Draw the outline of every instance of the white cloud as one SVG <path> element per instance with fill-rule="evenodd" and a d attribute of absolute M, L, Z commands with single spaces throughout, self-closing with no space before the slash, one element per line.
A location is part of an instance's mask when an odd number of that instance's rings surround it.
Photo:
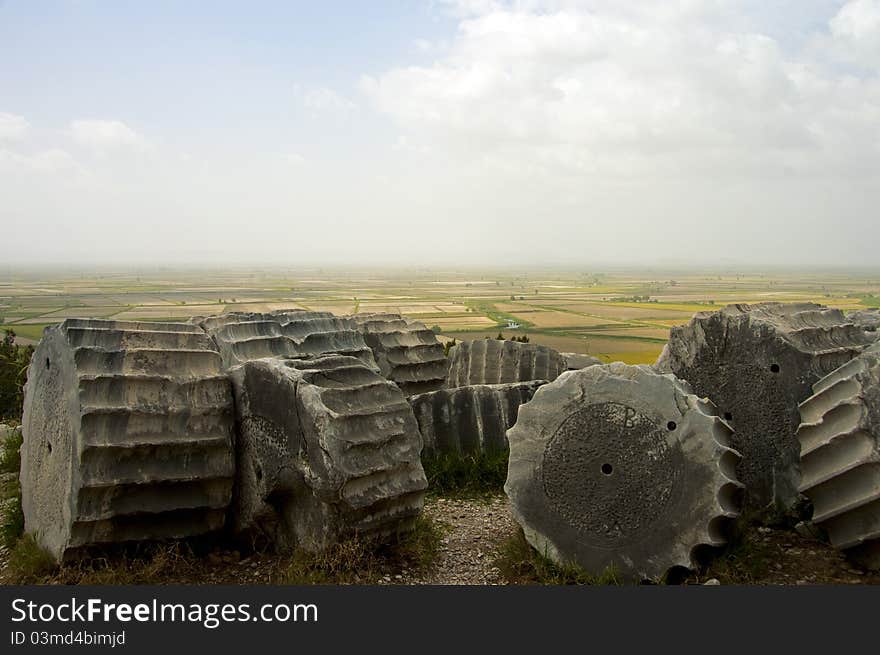
<path fill-rule="evenodd" d="M 393 117 L 416 140 L 463 149 L 484 161 L 498 160 L 507 171 L 519 161 L 521 170 L 534 174 L 535 167 L 596 175 L 744 174 L 795 173 L 870 175 L 880 167 L 880 142 L 873 136 L 880 121 L 880 80 L 841 72 L 833 64 L 833 52 L 792 51 L 754 27 L 755 16 L 735 15 L 729 4 L 710 0 L 628 3 L 601 1 L 587 2 L 454 2 L 462 21 L 448 55 L 429 66 L 401 66 L 361 80 L 361 88 L 378 110 Z M 880 0 L 852 0 L 834 17 L 829 28 L 836 38 L 871 45 L 880 33 Z"/>
<path fill-rule="evenodd" d="M 865 41 L 876 42 L 880 37 L 880 0 L 852 0 L 845 4 L 830 22 L 831 32 L 838 37 L 850 38 L 856 41 Z"/>
<path fill-rule="evenodd" d="M 292 153 L 285 153 L 281 155 L 281 158 L 288 163 L 295 166 L 299 166 L 306 163 L 306 159 L 300 154 L 291 152 Z"/>
<path fill-rule="evenodd" d="M 57 174 L 66 176 L 67 181 L 74 181 L 88 176 L 87 170 L 68 152 L 59 148 L 52 148 L 28 154 L 0 148 L 0 171 L 6 175 L 26 176 L 33 173 L 38 179 Z"/>
<path fill-rule="evenodd" d="M 23 139 L 29 133 L 30 125 L 23 117 L 9 113 L 0 112 L 0 141 L 15 141 Z"/>
<path fill-rule="evenodd" d="M 841 53 L 844 57 L 880 72 L 880 0 L 852 0 L 845 4 L 830 22 L 830 30 Z"/>
<path fill-rule="evenodd" d="M 331 89 L 326 87 L 319 87 L 302 90 L 295 86 L 295 91 L 301 96 L 302 102 L 305 108 L 309 110 L 313 115 L 326 114 L 344 115 L 354 111 L 358 108 L 355 103 Z"/>
<path fill-rule="evenodd" d="M 71 137 L 77 144 L 99 152 L 103 152 L 124 149 L 142 150 L 148 148 L 148 143 L 146 139 L 124 123 L 117 120 L 73 120 L 69 126 L 69 132 Z"/>

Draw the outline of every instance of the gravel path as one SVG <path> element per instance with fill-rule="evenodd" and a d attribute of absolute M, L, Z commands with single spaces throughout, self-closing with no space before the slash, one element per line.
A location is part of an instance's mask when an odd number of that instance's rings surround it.
<path fill-rule="evenodd" d="M 492 564 L 497 548 L 514 533 L 515 525 L 510 515 L 507 499 L 503 494 L 483 499 L 455 499 L 433 498 L 425 504 L 425 513 L 446 528 L 441 552 L 435 567 L 429 572 L 420 576 L 404 576 L 402 580 L 396 580 L 394 584 L 483 585 L 504 584 L 500 571 Z"/>

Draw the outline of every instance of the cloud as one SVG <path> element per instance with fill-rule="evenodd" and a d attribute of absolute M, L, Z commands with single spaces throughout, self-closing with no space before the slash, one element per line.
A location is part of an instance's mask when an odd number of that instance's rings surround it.
<path fill-rule="evenodd" d="M 29 132 L 30 126 L 28 122 L 23 117 L 9 113 L 0 112 L 0 141 L 16 141 L 24 139 Z"/>
<path fill-rule="evenodd" d="M 448 54 L 429 66 L 399 66 L 361 79 L 360 87 L 375 108 L 391 117 L 415 139 L 472 153 L 474 159 L 532 175 L 538 170 L 605 176 L 827 174 L 864 176 L 880 169 L 880 141 L 869 137 L 880 123 L 880 82 L 876 75 L 857 75 L 836 66 L 831 44 L 813 50 L 793 48 L 763 32 L 758 14 L 736 14 L 731 5 L 710 0 L 678 2 L 535 2 L 452 2 L 460 21 Z M 880 0 L 852 0 L 831 19 L 828 29 L 834 38 L 871 53 L 880 34 Z"/>
<path fill-rule="evenodd" d="M 301 98 L 304 107 L 314 115 L 326 114 L 343 115 L 354 112 L 357 108 L 356 104 L 330 88 L 324 87 L 311 88 L 303 90 L 295 86 L 295 91 Z"/>
<path fill-rule="evenodd" d="M 852 0 L 843 6 L 830 22 L 830 31 L 836 43 L 840 48 L 844 56 L 869 68 L 880 71 L 880 0 Z"/>
<path fill-rule="evenodd" d="M 127 149 L 136 150 L 144 150 L 149 146 L 146 139 L 124 123 L 116 120 L 72 120 L 69 126 L 69 133 L 74 142 L 81 146 L 100 152 L 114 151 Z"/>
<path fill-rule="evenodd" d="M 59 148 L 51 148 L 28 154 L 0 148 L 0 171 L 7 175 L 16 175 L 20 176 L 33 174 L 40 178 L 55 174 L 63 174 L 68 181 L 89 176 L 87 170 L 68 152 Z"/>

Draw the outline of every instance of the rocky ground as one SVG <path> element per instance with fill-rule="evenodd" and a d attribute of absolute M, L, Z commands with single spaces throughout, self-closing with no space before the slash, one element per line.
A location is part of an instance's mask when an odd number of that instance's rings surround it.
<path fill-rule="evenodd" d="M 517 532 L 504 495 L 476 499 L 430 498 L 424 511 L 442 530 L 441 544 L 434 565 L 425 569 L 383 565 L 363 573 L 347 572 L 341 580 L 347 583 L 466 585 L 484 585 L 509 584 L 495 564 L 499 548 Z M 822 542 L 788 529 L 749 527 L 737 546 L 722 554 L 704 571 L 687 581 L 692 584 L 744 584 L 777 585 L 833 584 L 880 584 L 880 574 L 865 571 L 849 563 L 841 554 Z M 157 583 L 204 584 L 276 584 L 290 582 L 290 557 L 259 554 L 244 555 L 229 546 L 212 548 L 196 558 L 173 547 L 162 551 L 146 564 L 124 561 L 96 572 L 67 567 L 46 574 L 32 581 L 54 584 L 142 584 Z M 13 582 L 5 572 L 6 554 L 0 550 L 0 582 Z M 525 578 L 518 583 L 539 583 Z M 341 581 L 317 578 L 315 582 Z"/>
<path fill-rule="evenodd" d="M 499 495 L 481 499 L 432 499 L 426 506 L 426 513 L 445 528 L 438 560 L 433 570 L 405 576 L 397 582 L 404 584 L 473 585 L 494 585 L 506 584 L 494 562 L 498 546 L 513 534 L 515 526 L 510 514 L 506 497 Z"/>

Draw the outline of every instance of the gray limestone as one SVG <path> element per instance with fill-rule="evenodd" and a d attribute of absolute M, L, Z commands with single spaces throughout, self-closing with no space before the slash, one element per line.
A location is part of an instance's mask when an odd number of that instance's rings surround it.
<path fill-rule="evenodd" d="M 875 308 L 877 307 L 852 311 L 847 314 L 847 319 L 871 334 L 869 336 L 875 339 L 880 339 L 880 308 Z"/>
<path fill-rule="evenodd" d="M 516 519 L 530 544 L 539 552 L 559 563 L 576 563 L 592 573 L 600 573 L 610 566 L 627 578 L 655 579 L 673 568 L 694 566 L 702 548 L 725 545 L 727 524 L 739 515 L 741 488 L 734 473 L 740 455 L 729 447 L 731 431 L 710 402 L 695 397 L 686 383 L 670 375 L 658 375 L 648 367 L 618 363 L 567 372 L 537 390 L 532 401 L 520 407 L 517 423 L 508 432 L 510 447 L 508 477 L 505 486 Z"/>
<path fill-rule="evenodd" d="M 549 347 L 535 344 L 493 339 L 483 339 L 462 342 L 450 349 L 447 382 L 447 387 L 457 387 L 478 384 L 499 384 L 537 380 L 553 380 L 567 368 L 566 360 L 561 354 Z"/>
<path fill-rule="evenodd" d="M 864 566 L 880 570 L 880 344 L 876 344 L 814 385 L 814 394 L 800 405 L 801 423 L 797 432 L 801 461 L 800 489 L 813 503 L 813 523 L 825 529 L 835 547 L 842 549 Z"/>
<path fill-rule="evenodd" d="M 360 313 L 350 317 L 360 330 L 366 343 L 372 351 L 382 376 L 394 381 L 408 396 L 436 390 L 444 386 L 446 374 L 446 360 L 443 347 L 437 339 L 435 334 L 422 323 L 408 320 L 397 314 L 378 314 Z"/>
<path fill-rule="evenodd" d="M 588 355 L 576 353 L 564 352 L 560 354 L 564 360 L 566 370 L 579 370 L 590 366 L 603 364 L 603 361 L 599 358 Z"/>
<path fill-rule="evenodd" d="M 794 435 L 800 422 L 797 405 L 811 394 L 811 385 L 861 352 L 872 341 L 867 333 L 847 320 L 840 311 L 810 303 L 764 303 L 755 305 L 731 305 L 718 311 L 697 313 L 689 323 L 672 329 L 668 346 L 654 369 L 667 370 L 690 383 L 697 394 L 711 399 L 734 428 L 733 446 L 744 456 L 736 473 L 747 488 L 749 505 L 758 509 L 773 504 L 783 509 L 791 508 L 798 499 L 797 482 L 798 442 Z"/>
<path fill-rule="evenodd" d="M 342 354 L 356 357 L 369 366 L 376 367 L 372 353 L 365 343 L 357 327 L 351 320 L 335 316 L 328 312 L 316 312 L 301 310 L 286 310 L 264 313 L 236 312 L 193 319 L 216 341 L 225 369 L 248 361 L 275 356 L 298 357 L 326 354 Z"/>
<path fill-rule="evenodd" d="M 475 385 L 435 391 L 410 397 L 409 401 L 413 408 L 424 443 L 423 456 L 432 456 L 443 453 L 488 453 L 508 450 L 506 432 L 516 421 L 519 407 L 531 399 L 539 386 L 546 384 L 545 380 L 495 385 Z"/>
<path fill-rule="evenodd" d="M 21 481 L 25 528 L 58 561 L 87 546 L 119 542 L 191 536 L 222 528 L 231 496 L 234 466 L 232 440 L 234 419 L 231 389 L 212 341 L 197 327 L 182 323 L 150 323 L 70 319 L 47 329 L 32 358 L 25 389 Z"/>
<path fill-rule="evenodd" d="M 250 361 L 230 370 L 236 401 L 239 435 L 236 450 L 236 491 L 233 503 L 234 529 L 261 535 L 279 550 L 296 546 L 319 552 L 342 538 L 355 534 L 380 539 L 409 529 L 420 512 L 427 483 L 420 461 L 421 439 L 413 413 L 401 390 L 355 357 L 329 355 L 306 359 L 275 358 Z"/>

